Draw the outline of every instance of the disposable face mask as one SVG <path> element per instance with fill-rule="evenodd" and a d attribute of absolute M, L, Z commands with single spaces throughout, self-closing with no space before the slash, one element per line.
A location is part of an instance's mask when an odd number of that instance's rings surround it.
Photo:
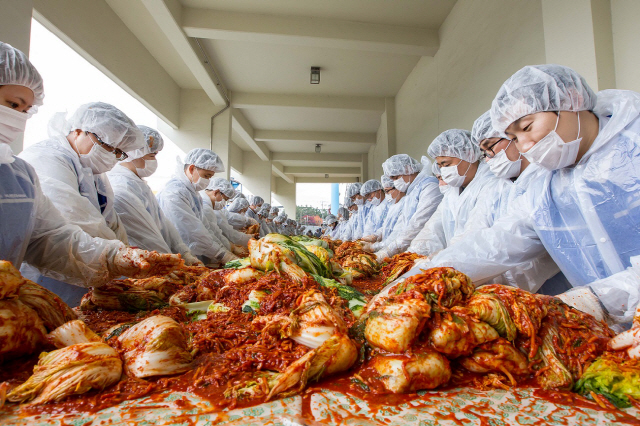
<path fill-rule="evenodd" d="M 399 191 L 405 193 L 408 189 L 410 183 L 405 181 L 403 178 L 399 178 L 393 181 L 395 186 L 394 187 Z"/>
<path fill-rule="evenodd" d="M 582 138 L 579 137 L 573 141 L 565 143 L 561 137 L 556 132 L 559 120 L 559 112 L 558 115 L 556 128 L 538 142 L 525 153 L 521 154 L 532 163 L 540 164 L 543 167 L 550 170 L 557 170 L 574 164 L 576 160 Z M 578 137 L 580 134 L 580 119 L 578 113 Z"/>
<path fill-rule="evenodd" d="M 354 203 L 355 205 L 360 206 L 364 205 L 364 200 L 361 198 L 359 198 L 354 201 Z"/>
<path fill-rule="evenodd" d="M 113 168 L 118 163 L 114 153 L 108 151 L 97 143 L 94 143 L 89 153 L 85 154 L 79 154 L 79 160 L 83 167 L 90 168 L 94 174 L 100 174 L 105 173 Z"/>
<path fill-rule="evenodd" d="M 193 182 L 194 186 L 196 191 L 200 191 L 205 189 L 208 185 L 209 183 L 209 179 L 203 179 L 202 177 L 198 176 L 198 180 L 195 182 Z"/>
<path fill-rule="evenodd" d="M 379 205 L 381 201 L 379 198 L 375 197 L 370 201 L 370 202 L 373 207 L 374 205 L 374 207 Z"/>
<path fill-rule="evenodd" d="M 136 166 L 136 171 L 139 177 L 147 177 L 152 175 L 157 169 L 158 165 L 157 160 L 144 160 L 145 164 L 144 168 L 137 168 Z"/>
<path fill-rule="evenodd" d="M 392 199 L 393 201 L 393 196 L 389 193 L 388 192 L 385 196 L 385 201 L 386 199 L 389 203 Z"/>
<path fill-rule="evenodd" d="M 509 160 L 506 154 L 506 149 L 510 146 L 511 141 L 508 146 L 502 151 L 495 155 L 493 158 L 489 159 L 487 163 L 490 169 L 494 174 L 496 176 L 502 178 L 510 178 L 517 177 L 520 173 L 521 165 L 522 161 L 520 157 L 515 161 Z"/>
<path fill-rule="evenodd" d="M 28 117 L 28 114 L 20 112 L 4 106 L 0 105 L 0 164 L 8 164 L 14 162 L 13 154 L 8 144 L 14 141 L 19 135 L 24 133 Z"/>
<path fill-rule="evenodd" d="M 450 186 L 455 187 L 460 187 L 464 184 L 465 177 L 471 165 L 469 162 L 469 166 L 463 175 L 460 175 L 458 171 L 458 165 L 443 167 L 441 167 L 441 176 L 444 181 Z"/>
<path fill-rule="evenodd" d="M 222 210 L 224 208 L 225 204 L 225 202 L 223 201 L 216 201 L 213 206 L 214 210 Z"/>

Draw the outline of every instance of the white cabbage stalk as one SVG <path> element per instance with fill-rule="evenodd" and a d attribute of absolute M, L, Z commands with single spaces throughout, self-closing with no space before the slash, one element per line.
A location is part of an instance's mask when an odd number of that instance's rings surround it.
<path fill-rule="evenodd" d="M 423 389 L 432 389 L 448 382 L 451 377 L 451 371 L 448 360 L 442 355 L 435 351 L 426 349 L 419 352 L 415 352 L 408 354 L 392 356 L 378 355 L 371 360 L 371 365 L 380 376 L 382 382 L 387 390 L 392 393 L 397 393 L 414 392 Z"/>
<path fill-rule="evenodd" d="M 312 290 L 303 295 L 300 304 L 291 314 L 296 317 L 297 327 L 291 337 L 296 342 L 304 345 L 313 349 L 320 347 L 323 343 L 336 333 L 346 333 L 346 326 L 343 320 L 327 302 L 322 294 L 314 290 Z"/>
<path fill-rule="evenodd" d="M 13 266 L 11 262 L 4 260 L 0 260 L 0 300 L 15 297 L 18 295 L 18 289 L 25 281 L 18 270 Z"/>
<path fill-rule="evenodd" d="M 260 279 L 265 273 L 251 267 L 247 267 L 242 269 L 239 269 L 225 276 L 224 280 L 226 284 L 230 285 L 233 284 L 243 284 L 251 281 Z"/>
<path fill-rule="evenodd" d="M 69 321 L 77 319 L 77 315 L 73 311 L 63 300 L 54 293 L 43 287 L 26 279 L 19 289 L 19 300 L 37 312 L 44 324 L 47 330 L 51 331 Z"/>
<path fill-rule="evenodd" d="M 187 314 L 191 317 L 193 321 L 197 321 L 201 320 L 206 319 L 208 311 L 213 313 L 222 312 L 228 312 L 231 308 L 228 307 L 221 303 L 210 301 L 205 301 L 189 303 L 180 305 L 187 310 Z"/>
<path fill-rule="evenodd" d="M 247 313 L 256 313 L 259 309 L 261 300 L 265 298 L 269 294 L 264 291 L 256 290 L 252 290 L 249 294 L 248 299 L 243 303 L 242 308 L 242 312 Z"/>
<path fill-rule="evenodd" d="M 32 400 L 32 405 L 61 400 L 69 395 L 85 393 L 91 389 L 103 389 L 115 383 L 120 379 L 122 371 L 122 361 L 117 351 L 106 344 L 101 342 L 90 342 L 70 346 L 47 353 L 42 354 L 38 363 L 34 368 L 34 373 L 26 382 L 12 390 L 7 396 L 7 400 L 14 402 L 27 402 Z"/>
<path fill-rule="evenodd" d="M 123 332 L 118 339 L 125 351 L 124 355 L 126 372 L 130 375 L 139 378 L 161 375 L 167 375 L 181 373 L 186 371 L 191 367 L 192 357 L 188 348 L 188 335 L 175 320 L 165 316 L 157 315 L 148 318 Z"/>
<path fill-rule="evenodd" d="M 0 301 L 0 363 L 6 360 L 30 354 L 37 350 L 45 342 L 45 336 L 47 332 L 42 321 L 36 312 L 23 303 L 18 299 L 6 299 Z"/>
<path fill-rule="evenodd" d="M 102 340 L 97 334 L 87 327 L 83 321 L 79 320 L 73 320 L 75 321 L 70 321 L 53 330 L 47 337 L 50 343 L 51 343 L 58 348 L 62 348 L 76 344 L 94 342 L 102 342 Z"/>

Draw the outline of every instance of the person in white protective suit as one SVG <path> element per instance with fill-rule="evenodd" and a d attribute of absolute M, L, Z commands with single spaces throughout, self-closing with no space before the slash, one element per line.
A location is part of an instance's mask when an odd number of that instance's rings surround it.
<path fill-rule="evenodd" d="M 438 182 L 431 172 L 431 164 L 426 157 L 422 157 L 422 163 L 405 154 L 397 154 L 386 160 L 383 164 L 384 174 L 390 177 L 394 182 L 394 187 L 399 191 L 405 193 L 401 214 L 389 236 L 381 241 L 365 247 L 374 252 L 379 260 L 406 251 L 412 241 L 418 234 L 435 211 L 443 197 L 438 188 Z"/>
<path fill-rule="evenodd" d="M 382 185 L 379 180 L 371 179 L 364 183 L 360 191 L 360 195 L 364 197 L 365 201 L 365 206 L 368 205 L 369 209 L 363 229 L 363 235 L 368 236 L 373 235 L 376 231 L 382 227 L 389 205 L 386 199 L 384 190 Z"/>
<path fill-rule="evenodd" d="M 144 126 L 138 126 L 142 133 L 146 144 L 140 149 L 127 152 L 128 158 L 120 162 L 107 174 L 114 193 L 114 207 L 127 233 L 129 244 L 147 250 L 153 250 L 163 253 L 177 253 L 181 255 L 187 265 L 203 265 L 192 253 L 182 240 L 176 228 L 164 215 L 153 192 L 143 178 L 151 176 L 157 169 L 156 155 L 161 151 L 164 145 L 162 137 L 157 130 Z"/>
<path fill-rule="evenodd" d="M 87 292 L 87 287 L 98 287 L 120 276 L 143 277 L 150 272 L 168 272 L 182 263 L 179 256 L 155 253 L 130 248 L 120 241 L 92 237 L 75 224 L 69 223 L 42 190 L 35 169 L 23 159 L 13 155 L 9 144 L 24 132 L 27 121 L 43 103 L 44 91 L 42 78 L 25 54 L 8 44 L 0 42 L 0 234 L 0 259 L 9 261 L 18 269 L 26 262 L 46 276 L 77 286 L 81 293 Z M 74 291 L 71 296 L 59 294 L 66 303 L 75 306 L 79 300 Z"/>
<path fill-rule="evenodd" d="M 511 182 L 506 179 L 496 177 L 485 163 L 480 162 L 481 152 L 477 145 L 472 142 L 470 132 L 466 130 L 452 129 L 439 134 L 429 146 L 428 154 L 435 159 L 444 182 L 451 188 L 443 198 L 436 211 L 410 245 L 407 251 L 426 256 L 431 256 L 450 245 L 455 239 L 464 238 L 465 234 L 478 228 L 490 226 L 492 217 L 486 213 L 498 210 L 501 202 L 508 192 Z"/>
<path fill-rule="evenodd" d="M 387 212 L 381 227 L 377 228 L 374 233 L 363 238 L 363 241 L 374 243 L 375 242 L 379 242 L 389 237 L 395 226 L 400 216 L 404 202 L 404 196 L 407 194 L 398 190 L 394 186 L 393 180 L 386 175 L 381 175 L 381 181 L 385 194 L 385 201 L 388 205 Z"/>
<path fill-rule="evenodd" d="M 203 201 L 204 211 L 211 225 L 210 229 L 215 235 L 218 240 L 222 242 L 226 250 L 230 251 L 235 254 L 237 252 L 248 247 L 248 243 L 252 236 L 236 230 L 229 224 L 225 210 L 225 204 L 231 197 L 235 196 L 235 191 L 230 182 L 223 178 L 212 178 L 205 190 L 200 192 L 201 197 Z"/>
<path fill-rule="evenodd" d="M 353 227 L 357 220 L 357 215 L 358 207 L 353 203 L 349 197 L 345 196 L 344 201 L 344 205 L 347 209 L 349 213 L 349 218 L 340 231 L 339 239 L 345 241 L 351 241 L 351 237 L 353 232 Z"/>
<path fill-rule="evenodd" d="M 331 233 L 330 238 L 336 240 L 341 239 L 341 235 L 347 225 L 348 227 L 348 221 L 350 216 L 349 211 L 345 206 L 341 206 L 338 210 L 337 215 L 338 224 Z"/>
<path fill-rule="evenodd" d="M 270 207 L 266 207 L 263 205 L 258 212 L 258 217 L 260 220 L 260 237 L 263 237 L 270 233 L 273 233 L 271 226 L 267 221 L 269 215 Z"/>
<path fill-rule="evenodd" d="M 636 271 L 640 249 L 640 204 L 637 200 L 640 195 L 640 95 L 632 91 L 606 90 L 595 94 L 580 75 L 569 68 L 557 65 L 539 65 L 522 68 L 505 82 L 492 103 L 491 116 L 494 129 L 506 134 L 529 161 L 551 171 L 545 178 L 534 181 L 509 209 L 509 213 L 500 217 L 492 227 L 483 229 L 442 251 L 422 267 L 451 266 L 469 275 L 474 281 L 497 275 L 522 263 L 533 260 L 546 249 L 574 288 L 558 297 L 576 308 L 613 322 L 629 323 L 640 298 L 640 278 Z"/>
<path fill-rule="evenodd" d="M 246 212 L 245 214 L 249 217 L 257 221 L 257 212 L 264 202 L 263 198 L 258 196 L 252 195 L 247 198 L 247 200 L 249 203 L 249 207 Z"/>
<path fill-rule="evenodd" d="M 274 220 L 274 225 L 275 223 L 277 233 L 283 234 L 284 235 L 285 233 L 284 224 L 287 218 L 287 216 L 284 211 L 278 213 L 278 215 Z"/>
<path fill-rule="evenodd" d="M 506 197 L 502 198 L 499 209 L 492 208 L 486 203 L 483 207 L 484 211 L 478 213 L 487 216 L 489 223 L 493 224 L 498 217 L 508 213 L 509 207 L 517 198 L 523 194 L 533 181 L 543 179 L 552 172 L 537 164 L 531 164 L 517 149 L 514 142 L 504 134 L 494 130 L 491 121 L 490 111 L 487 111 L 475 121 L 472 131 L 472 141 L 479 146 L 486 163 L 494 175 L 498 177 L 508 179 L 513 182 Z M 569 290 L 571 286 L 548 253 L 545 251 L 534 260 L 518 266 L 506 272 L 503 276 L 507 283 L 529 291 L 549 295 L 556 295 Z"/>
<path fill-rule="evenodd" d="M 173 176 L 157 196 L 160 207 L 165 215 L 178 231 L 183 241 L 189 248 L 192 254 L 196 256 L 206 265 L 218 265 L 226 263 L 237 258 L 215 239 L 209 229 L 202 199 L 198 192 L 204 190 L 215 173 L 219 173 L 225 170 L 222 161 L 217 154 L 210 150 L 201 148 L 192 149 L 187 155 L 183 164 L 178 158 L 176 170 Z"/>
<path fill-rule="evenodd" d="M 336 216 L 332 214 L 329 214 L 324 218 L 323 223 L 325 226 L 325 228 L 323 232 L 323 236 L 331 237 L 330 236 L 331 234 L 338 224 L 338 221 Z"/>
<path fill-rule="evenodd" d="M 359 194 L 362 187 L 362 183 L 356 182 L 347 187 L 346 196 L 352 202 L 355 207 L 350 209 L 352 212 L 353 219 L 351 229 L 350 240 L 355 241 L 363 237 L 364 228 L 364 224 L 366 217 L 366 210 L 369 210 L 364 204 L 364 198 Z"/>
<path fill-rule="evenodd" d="M 227 218 L 231 226 L 238 231 L 241 231 L 252 225 L 259 223 L 256 220 L 248 217 L 245 214 L 249 208 L 249 202 L 246 198 L 238 197 L 228 206 L 227 211 Z"/>

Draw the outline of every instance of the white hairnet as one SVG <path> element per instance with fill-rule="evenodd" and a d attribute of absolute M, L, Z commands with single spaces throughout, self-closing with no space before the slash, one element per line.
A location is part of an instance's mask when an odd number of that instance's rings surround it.
<path fill-rule="evenodd" d="M 262 197 L 253 195 L 255 196 L 249 196 L 248 199 L 250 205 L 261 205 L 264 203 L 264 199 Z"/>
<path fill-rule="evenodd" d="M 337 220 L 336 216 L 329 214 L 331 215 L 327 215 L 324 219 L 324 224 L 329 225 L 333 224 L 333 223 L 337 222 Z"/>
<path fill-rule="evenodd" d="M 234 198 L 242 198 L 246 199 L 246 196 L 239 190 L 235 190 L 235 193 Z"/>
<path fill-rule="evenodd" d="M 481 153 L 478 147 L 471 142 L 471 134 L 468 130 L 454 129 L 450 129 L 437 136 L 428 148 L 428 154 L 433 158 L 446 156 L 447 157 L 454 157 L 472 163 L 477 161 L 480 157 Z"/>
<path fill-rule="evenodd" d="M 210 191 L 218 190 L 227 197 L 230 198 L 235 195 L 235 191 L 233 187 L 230 182 L 223 178 L 217 178 L 215 177 L 210 180 L 206 190 L 212 190 Z"/>
<path fill-rule="evenodd" d="M 264 206 L 260 208 L 257 214 L 260 216 L 265 218 L 268 217 L 269 213 L 269 208 L 265 208 Z"/>
<path fill-rule="evenodd" d="M 438 166 L 436 162 L 435 161 L 432 165 L 432 171 L 433 175 L 437 177 L 442 175 L 441 174 L 440 167 Z"/>
<path fill-rule="evenodd" d="M 270 210 L 271 206 L 269 203 L 263 202 L 261 206 L 261 209 L 266 209 L 268 211 Z"/>
<path fill-rule="evenodd" d="M 355 204 L 353 202 L 349 197 L 345 197 L 344 203 L 343 203 L 347 209 L 348 208 L 350 207 Z"/>
<path fill-rule="evenodd" d="M 345 207 L 340 207 L 338 210 L 338 215 L 341 215 L 343 218 L 348 219 L 349 216 L 349 212 L 347 208 Z"/>
<path fill-rule="evenodd" d="M 244 198 L 237 197 L 231 204 L 228 208 L 228 211 L 236 213 L 240 211 L 249 207 L 249 202 Z"/>
<path fill-rule="evenodd" d="M 367 181 L 362 185 L 360 192 L 360 195 L 365 196 L 375 191 L 383 189 L 382 185 L 378 180 L 372 179 Z"/>
<path fill-rule="evenodd" d="M 270 211 L 270 215 L 275 214 L 276 216 L 279 212 L 279 208 L 274 206 L 272 207 L 271 207 Z"/>
<path fill-rule="evenodd" d="M 279 212 L 278 217 L 280 217 L 284 219 L 288 219 L 286 218 L 288 217 L 284 210 Z"/>
<path fill-rule="evenodd" d="M 197 148 L 190 151 L 187 155 L 184 163 L 188 165 L 193 165 L 198 168 L 218 173 L 219 172 L 224 172 L 225 168 L 219 156 L 211 150 L 202 148 Z"/>
<path fill-rule="evenodd" d="M 383 174 L 381 177 L 381 183 L 384 189 L 385 188 L 392 188 L 394 187 L 393 180 L 389 177 L 388 176 Z"/>
<path fill-rule="evenodd" d="M 132 151 L 143 148 L 145 144 L 142 132 L 129 117 L 113 105 L 101 102 L 87 103 L 80 106 L 69 119 L 65 118 L 66 113 L 55 113 L 49 123 L 49 130 L 54 134 L 61 134 L 66 135 L 75 130 L 80 130 L 97 135 L 100 140 L 111 147 L 118 148 L 125 152 Z"/>
<path fill-rule="evenodd" d="M 34 94 L 34 104 L 28 113 L 32 114 L 38 111 L 36 107 L 43 104 L 44 93 L 43 80 L 39 73 L 24 53 L 17 49 L 6 43 L 0 42 L 0 86 L 5 85 L 17 85 L 26 87 L 32 90 Z"/>
<path fill-rule="evenodd" d="M 572 69 L 561 65 L 549 64 L 545 65 L 526 66 L 515 73 L 502 85 L 492 103 L 491 116 L 493 127 L 500 132 L 504 132 L 509 125 L 520 118 L 533 113 L 551 111 L 574 111 L 593 110 L 596 104 L 597 99 L 596 95 L 583 78 Z"/>
<path fill-rule="evenodd" d="M 346 192 L 346 198 L 350 198 L 360 193 L 360 192 L 362 185 L 359 181 L 348 186 Z"/>
<path fill-rule="evenodd" d="M 495 138 L 507 138 L 507 136 L 502 132 L 495 130 L 492 124 L 490 111 L 485 111 L 479 118 L 475 120 L 471 133 L 471 138 L 473 143 L 479 146 L 482 141 L 486 139 Z"/>
<path fill-rule="evenodd" d="M 274 222 L 279 224 L 284 222 L 286 219 L 286 217 L 278 215 L 275 219 L 273 219 Z"/>
<path fill-rule="evenodd" d="M 142 133 L 145 144 L 142 148 L 127 152 L 128 157 L 126 161 L 130 161 L 136 159 L 141 158 L 148 154 L 153 153 L 157 153 L 161 151 L 164 146 L 164 142 L 162 137 L 158 131 L 149 127 L 142 125 L 138 125 L 138 127 Z"/>
<path fill-rule="evenodd" d="M 421 172 L 422 166 L 418 161 L 406 154 L 397 154 L 389 158 L 382 164 L 383 170 L 385 175 L 390 176 L 410 175 Z"/>

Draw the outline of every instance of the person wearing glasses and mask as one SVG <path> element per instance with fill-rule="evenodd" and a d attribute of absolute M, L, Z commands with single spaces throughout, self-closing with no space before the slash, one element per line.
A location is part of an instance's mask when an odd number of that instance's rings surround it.
<path fill-rule="evenodd" d="M 376 257 L 380 261 L 387 257 L 406 251 L 411 243 L 434 213 L 443 198 L 438 188 L 438 181 L 432 176 L 431 167 L 431 162 L 425 157 L 418 161 L 406 154 L 397 154 L 386 160 L 383 164 L 383 172 L 393 180 L 395 189 L 406 194 L 402 207 L 401 216 L 397 221 L 391 234 L 380 242 L 375 243 L 367 247 L 376 253 Z"/>
<path fill-rule="evenodd" d="M 489 219 L 483 215 L 485 209 L 494 210 L 499 208 L 501 200 L 508 190 L 509 181 L 498 178 L 490 171 L 488 166 L 480 161 L 481 153 L 477 145 L 472 142 L 471 134 L 468 130 L 452 129 L 441 133 L 429 146 L 428 154 L 435 159 L 444 182 L 450 187 L 436 211 L 410 245 L 408 251 L 430 256 L 445 248 L 457 238 L 462 238 L 465 233 L 478 228 L 490 226 Z"/>
<path fill-rule="evenodd" d="M 351 212 L 351 227 L 349 240 L 355 241 L 359 239 L 363 236 L 365 216 L 365 211 L 364 198 L 359 194 L 362 187 L 362 183 L 357 182 L 348 186 L 346 192 L 346 198 L 348 198 L 352 204 L 349 208 Z"/>
<path fill-rule="evenodd" d="M 225 171 L 222 161 L 217 154 L 208 149 L 197 148 L 192 150 L 187 154 L 184 163 L 178 159 L 174 175 L 167 183 L 157 196 L 160 207 L 167 218 L 177 229 L 183 242 L 187 245 L 191 253 L 206 265 L 222 265 L 237 258 L 215 239 L 208 227 L 208 221 L 205 215 L 203 201 L 199 192 L 207 188 L 211 179 L 214 175 Z"/>
<path fill-rule="evenodd" d="M 146 250 L 153 250 L 163 253 L 176 253 L 181 255 L 187 265 L 203 265 L 192 253 L 182 240 L 176 228 L 164 215 L 153 192 L 143 178 L 151 176 L 157 169 L 156 155 L 165 147 L 162 137 L 157 130 L 144 126 L 138 126 L 145 140 L 144 148 L 127 152 L 128 159 L 122 161 L 107 174 L 115 195 L 114 205 L 120 219 L 124 225 L 130 244 Z"/>
<path fill-rule="evenodd" d="M 492 227 L 480 230 L 473 237 L 473 243 L 466 241 L 451 246 L 434 257 L 425 267 L 448 265 L 466 273 L 475 281 L 501 273 L 520 263 L 532 260 L 546 249 L 574 288 L 558 296 L 572 306 L 612 323 L 630 323 L 640 300 L 640 277 L 638 273 L 640 249 L 640 190 L 640 94 L 632 91 L 606 90 L 595 94 L 580 75 L 570 68 L 558 65 L 525 66 L 503 84 L 492 104 L 491 113 L 492 125 L 497 131 L 505 133 L 529 161 L 552 171 L 543 178 L 534 181 L 509 209 L 509 214 L 500 217 Z"/>
<path fill-rule="evenodd" d="M 161 273 L 170 271 L 181 263 L 179 256 L 158 254 L 128 247 L 122 242 L 115 239 L 96 238 L 82 230 L 79 226 L 68 222 L 50 199 L 44 194 L 34 167 L 23 159 L 12 155 L 9 144 L 23 133 L 28 118 L 36 112 L 44 97 L 43 81 L 38 72 L 22 52 L 5 43 L 0 42 L 0 231 L 0 259 L 8 260 L 17 268 L 24 270 L 29 262 L 31 274 L 47 274 L 46 280 L 57 285 L 58 289 L 47 286 L 41 278 L 40 282 L 54 291 L 70 306 L 75 306 L 89 287 L 98 287 L 120 276 L 143 277 L 150 273 Z M 69 166 L 82 167 L 72 161 Z"/>
<path fill-rule="evenodd" d="M 372 179 L 365 182 L 360 190 L 360 194 L 365 200 L 365 206 L 368 205 L 369 209 L 364 226 L 363 235 L 368 236 L 373 235 L 377 229 L 382 227 L 389 206 L 386 199 L 384 190 L 379 180 Z"/>

